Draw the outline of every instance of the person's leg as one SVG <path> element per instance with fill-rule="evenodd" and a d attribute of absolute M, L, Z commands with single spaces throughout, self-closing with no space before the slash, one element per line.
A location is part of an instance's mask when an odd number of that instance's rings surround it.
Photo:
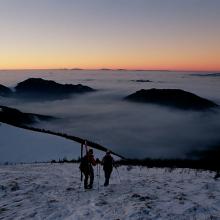
<path fill-rule="evenodd" d="M 108 176 L 107 172 L 105 172 L 105 181 L 104 186 L 108 186 L 109 183 Z"/>
<path fill-rule="evenodd" d="M 109 185 L 109 181 L 111 173 L 109 170 L 105 170 L 105 181 L 104 186 L 108 186 Z"/>
<path fill-rule="evenodd" d="M 109 179 L 110 179 L 112 171 L 112 169 L 110 169 L 109 172 Z"/>
<path fill-rule="evenodd" d="M 84 173 L 85 178 L 84 179 L 84 188 L 87 189 L 88 187 L 88 180 L 89 176 L 88 173 Z"/>
<path fill-rule="evenodd" d="M 94 172 L 92 167 L 90 170 L 90 181 L 89 188 L 92 188 L 93 187 L 94 177 Z"/>

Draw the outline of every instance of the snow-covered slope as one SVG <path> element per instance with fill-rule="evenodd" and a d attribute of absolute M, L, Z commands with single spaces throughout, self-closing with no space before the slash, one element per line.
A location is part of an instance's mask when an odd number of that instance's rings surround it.
<path fill-rule="evenodd" d="M 123 166 L 118 169 L 120 175 L 114 170 L 112 174 L 111 183 L 106 189 L 103 185 L 103 173 L 101 169 L 100 180 L 97 175 L 97 168 L 95 168 L 95 178 L 94 189 L 89 191 L 85 191 L 81 182 L 78 164 L 25 164 L 27 165 L 0 166 L 0 219 L 70 219 L 176 219 L 220 219 L 220 180 L 214 180 L 215 173 L 206 171 L 196 171 L 188 169 L 174 169 L 176 170 L 136 167 L 129 167 Z"/>
<path fill-rule="evenodd" d="M 58 137 L 50 135 L 26 130 L 15 127 L 2 123 L 0 123 L 0 163 L 9 162 L 25 162 L 44 161 L 48 161 L 52 159 L 57 159 L 65 157 L 72 159 L 72 158 L 77 159 L 80 155 L 80 144 Z"/>

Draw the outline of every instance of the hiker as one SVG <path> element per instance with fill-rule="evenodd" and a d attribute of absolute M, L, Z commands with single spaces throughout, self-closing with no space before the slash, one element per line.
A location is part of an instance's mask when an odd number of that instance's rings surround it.
<path fill-rule="evenodd" d="M 109 185 L 109 181 L 113 168 L 114 164 L 114 160 L 112 156 L 111 157 L 111 152 L 109 151 L 107 151 L 105 156 L 103 157 L 102 162 L 101 164 L 103 165 L 103 169 L 105 174 L 105 181 L 104 186 L 108 186 Z"/>
<path fill-rule="evenodd" d="M 84 188 L 87 189 L 92 189 L 93 185 L 94 177 L 94 173 L 93 166 L 95 166 L 99 161 L 99 159 L 94 159 L 93 151 L 94 150 L 90 149 L 89 150 L 86 154 L 82 159 L 80 165 L 80 169 L 84 175 L 85 176 L 84 181 Z M 90 179 L 89 184 L 88 186 L 88 179 Z"/>

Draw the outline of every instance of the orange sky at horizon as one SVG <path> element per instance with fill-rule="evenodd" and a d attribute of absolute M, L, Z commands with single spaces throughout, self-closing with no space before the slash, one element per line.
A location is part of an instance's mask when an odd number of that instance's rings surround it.
<path fill-rule="evenodd" d="M 214 0 L 210 2 L 203 0 L 198 1 L 186 0 L 182 2 L 171 0 L 163 1 L 143 0 L 131 1 L 120 0 L 116 2 L 104 0 L 96 0 L 70 1 L 63 3 L 51 0 L 37 2 L 32 0 L 16 0 L 12 2 L 3 0 L 0 4 L 0 45 L 0 69 L 53 69 L 68 68 L 97 69 L 105 68 L 114 69 L 131 69 L 192 71 L 220 71 L 220 1 Z"/>
<path fill-rule="evenodd" d="M 14 54 L 14 59 L 11 55 L 7 56 L 0 56 L 0 69 L 58 69 L 65 68 L 69 69 L 73 68 L 90 69 L 96 69 L 107 68 L 111 69 L 148 70 L 161 70 L 194 71 L 220 71 L 220 57 L 216 56 L 209 56 L 208 58 L 203 55 L 193 55 L 184 54 L 177 56 L 172 54 L 168 55 L 163 55 L 162 53 L 157 55 L 157 54 L 140 57 L 135 55 L 126 57 L 122 55 L 115 56 L 114 54 L 107 56 L 96 56 L 90 57 L 90 55 L 72 56 L 67 54 L 66 56 L 62 55 L 60 56 L 52 54 L 44 54 L 46 55 L 38 54 L 27 54 L 22 56 L 18 54 Z"/>

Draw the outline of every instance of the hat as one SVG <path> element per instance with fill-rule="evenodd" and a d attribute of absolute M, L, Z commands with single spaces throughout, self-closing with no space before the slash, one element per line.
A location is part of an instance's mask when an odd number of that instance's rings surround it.
<path fill-rule="evenodd" d="M 110 150 L 107 150 L 106 153 L 107 154 L 109 155 L 111 152 Z"/>

